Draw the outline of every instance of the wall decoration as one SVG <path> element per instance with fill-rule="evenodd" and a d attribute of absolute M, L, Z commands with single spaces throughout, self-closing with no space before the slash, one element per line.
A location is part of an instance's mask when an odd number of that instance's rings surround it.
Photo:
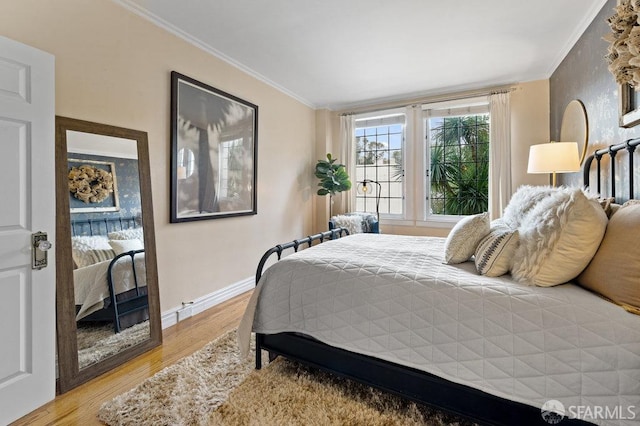
<path fill-rule="evenodd" d="M 587 115 L 584 105 L 580 100 L 574 99 L 567 105 L 563 114 L 559 141 L 566 142 L 576 142 L 578 145 L 580 165 L 582 164 L 586 155 L 588 145 L 589 133 L 589 129 Z"/>
<path fill-rule="evenodd" d="M 115 163 L 109 162 L 75 159 L 69 158 L 68 161 L 68 183 L 70 195 L 70 210 L 72 213 L 91 212 L 102 212 L 119 211 L 119 206 L 117 184 L 115 168 Z"/>
<path fill-rule="evenodd" d="M 171 222 L 180 222 L 257 214 L 256 201 L 257 140 L 258 106 L 173 71 L 171 78 Z"/>
<path fill-rule="evenodd" d="M 603 37 L 609 44 L 608 53 L 605 57 L 609 65 L 609 70 L 613 75 L 616 81 L 620 85 L 619 102 L 619 126 L 624 127 L 632 127 L 640 123 L 640 107 L 637 92 L 640 88 L 640 25 L 638 21 L 640 13 L 640 2 L 629 0 L 618 0 L 614 15 L 606 19 L 612 31 Z"/>

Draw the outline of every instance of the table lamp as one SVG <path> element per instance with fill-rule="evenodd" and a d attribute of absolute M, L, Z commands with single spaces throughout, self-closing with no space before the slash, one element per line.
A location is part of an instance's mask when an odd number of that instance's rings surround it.
<path fill-rule="evenodd" d="M 576 142 L 552 142 L 543 144 L 531 145 L 530 149 L 527 173 L 552 173 L 552 185 L 556 187 L 556 173 L 562 173 L 575 172 L 580 170 L 580 164 L 578 150 L 578 146 Z"/>

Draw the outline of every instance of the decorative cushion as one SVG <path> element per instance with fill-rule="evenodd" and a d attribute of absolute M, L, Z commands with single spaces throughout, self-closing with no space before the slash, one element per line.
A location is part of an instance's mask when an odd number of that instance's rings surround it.
<path fill-rule="evenodd" d="M 582 286 L 599 294 L 619 305 L 628 311 L 640 315 L 640 263 L 638 259 L 637 251 L 630 248 L 636 248 L 640 239 L 640 203 L 635 204 L 626 204 L 612 216 L 607 227 L 606 232 L 598 250 L 586 269 L 579 275 L 576 281 Z"/>
<path fill-rule="evenodd" d="M 479 214 L 465 217 L 456 224 L 450 232 L 445 242 L 445 248 L 444 259 L 446 264 L 455 264 L 465 262 L 470 259 L 473 255 L 479 242 L 490 232 L 490 223 L 489 214 L 486 212 Z"/>
<path fill-rule="evenodd" d="M 107 234 L 109 240 L 127 240 L 136 239 L 144 241 L 143 232 L 143 228 L 132 228 L 111 232 Z"/>
<path fill-rule="evenodd" d="M 580 188 L 571 188 L 559 187 L 550 192 L 525 214 L 518 229 L 521 243 L 516 251 L 511 272 L 516 280 L 532 285 L 551 286 L 567 282 L 580 274 L 596 252 L 604 234 L 607 224 L 607 217 L 597 200 L 588 198 Z"/>
<path fill-rule="evenodd" d="M 615 203 L 611 203 L 609 207 L 609 211 L 605 213 L 607 213 L 608 218 L 611 218 L 622 206 L 619 204 Z"/>
<path fill-rule="evenodd" d="M 519 234 L 517 230 L 512 230 L 504 225 L 493 225 L 490 232 L 479 244 L 475 252 L 475 263 L 478 273 L 492 277 L 500 276 L 509 272 L 519 241 Z"/>
<path fill-rule="evenodd" d="M 523 185 L 514 193 L 504 211 L 502 217 L 503 222 L 512 229 L 517 229 L 520 225 L 526 216 L 539 202 L 550 194 L 558 189 L 550 186 L 539 186 Z"/>
<path fill-rule="evenodd" d="M 336 227 L 342 227 L 347 229 L 351 235 L 363 232 L 362 223 L 362 217 L 358 215 L 338 215 L 331 217 Z"/>
<path fill-rule="evenodd" d="M 113 259 L 116 255 L 113 249 L 103 250 L 90 250 L 86 252 L 87 261 L 91 262 L 84 266 L 86 266 L 97 263 Z"/>
<path fill-rule="evenodd" d="M 613 213 L 612 208 L 612 204 L 616 203 L 615 202 L 615 198 L 613 197 L 610 197 L 606 198 L 598 198 L 598 201 L 608 218 L 610 218 Z"/>
<path fill-rule="evenodd" d="M 111 253 L 111 258 L 113 258 L 114 254 L 106 236 L 75 236 L 71 238 L 72 252 L 72 258 L 74 263 L 77 268 L 85 267 L 103 260 L 107 259 L 102 257 L 109 255 L 103 252 L 110 251 Z M 104 253 L 97 253 L 99 251 Z"/>
<path fill-rule="evenodd" d="M 109 243 L 117 255 L 128 252 L 136 250 L 144 250 L 144 244 L 138 239 L 132 239 L 130 240 L 110 240 Z"/>

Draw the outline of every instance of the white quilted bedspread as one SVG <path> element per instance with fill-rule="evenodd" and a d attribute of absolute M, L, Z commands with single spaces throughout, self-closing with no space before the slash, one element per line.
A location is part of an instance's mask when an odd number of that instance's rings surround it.
<path fill-rule="evenodd" d="M 596 406 L 621 407 L 626 417 L 631 417 L 627 411 L 632 405 L 636 420 L 608 421 L 586 419 L 603 424 L 638 424 L 640 417 L 640 318 L 572 284 L 549 288 L 531 287 L 516 283 L 507 276 L 492 278 L 478 275 L 472 262 L 456 265 L 442 264 L 444 239 L 371 234 L 359 234 L 321 244 L 287 257 L 270 267 L 264 274 L 245 315 L 248 322 L 253 317 L 253 330 L 261 333 L 300 332 L 336 347 L 373 356 L 415 368 L 509 399 L 540 407 L 548 400 L 557 399 L 566 406 Z"/>

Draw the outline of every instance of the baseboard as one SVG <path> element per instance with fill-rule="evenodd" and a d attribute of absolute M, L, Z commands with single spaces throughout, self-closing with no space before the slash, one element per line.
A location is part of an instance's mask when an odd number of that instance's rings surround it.
<path fill-rule="evenodd" d="M 235 283 L 194 300 L 191 306 L 193 316 L 203 311 L 228 300 L 234 297 L 252 289 L 255 287 L 255 277 L 250 277 Z M 176 324 L 178 316 L 177 312 L 183 308 L 183 305 L 170 309 L 162 313 L 161 320 L 163 330 L 164 329 Z"/>

